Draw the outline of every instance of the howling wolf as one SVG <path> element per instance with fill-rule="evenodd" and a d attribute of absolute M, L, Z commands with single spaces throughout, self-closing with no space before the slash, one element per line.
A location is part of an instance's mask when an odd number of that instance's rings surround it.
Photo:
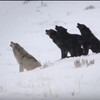
<path fill-rule="evenodd" d="M 40 62 L 38 61 L 31 55 L 26 51 L 23 49 L 25 48 L 23 48 L 17 43 L 15 43 L 11 41 L 10 47 L 11 46 L 12 47 L 14 55 L 18 63 L 20 68 L 20 72 L 23 72 L 25 68 L 27 71 L 28 71 L 36 68 L 40 66 L 41 66 Z"/>
<path fill-rule="evenodd" d="M 77 34 L 70 34 L 67 30 L 67 29 L 61 26 L 57 26 L 56 24 L 55 28 L 57 31 L 57 32 L 59 35 L 63 40 L 64 41 L 68 43 L 67 45 L 70 45 L 73 50 L 73 56 L 79 56 L 83 55 L 83 48 L 80 47 L 83 46 L 82 36 Z"/>
<path fill-rule="evenodd" d="M 83 24 L 77 23 L 77 28 L 79 29 L 82 36 L 83 42 L 84 54 L 87 55 L 89 51 L 89 49 L 93 50 L 91 51 L 95 53 L 100 53 L 100 41 L 92 32 L 87 26 Z"/>

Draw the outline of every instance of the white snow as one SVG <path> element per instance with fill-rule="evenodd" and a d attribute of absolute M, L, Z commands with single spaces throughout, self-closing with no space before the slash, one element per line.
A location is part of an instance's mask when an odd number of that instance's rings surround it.
<path fill-rule="evenodd" d="M 63 99 L 70 100 L 95 100 L 100 99 L 100 53 L 96 54 L 91 52 L 86 56 L 77 57 L 61 59 L 60 49 L 59 49 L 45 33 L 45 29 L 54 29 L 56 25 L 61 25 L 67 28 L 70 33 L 80 34 L 80 33 L 76 26 L 78 22 L 87 25 L 92 31 L 97 38 L 100 39 L 100 2 L 98 1 L 45 1 L 41 4 L 42 1 L 31 1 L 25 4 L 22 3 L 25 1 L 0 1 L 0 57 L 0 100 L 38 100 L 36 99 L 45 100 L 65 100 Z M 21 73 L 19 71 L 19 66 L 13 54 L 10 44 L 11 41 L 17 42 L 27 51 L 40 61 L 42 65 L 41 68 L 38 68 L 31 71 L 25 71 Z M 90 61 L 94 60 L 94 64 L 89 65 L 87 64 L 82 64 L 82 61 L 86 61 L 90 62 Z M 79 59 L 81 63 L 80 67 L 76 68 L 74 64 Z M 91 5 L 95 7 L 93 9 L 84 10 L 87 7 Z"/>

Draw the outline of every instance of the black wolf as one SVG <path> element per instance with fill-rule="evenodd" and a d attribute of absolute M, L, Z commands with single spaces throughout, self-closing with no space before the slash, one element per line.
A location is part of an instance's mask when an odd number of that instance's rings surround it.
<path fill-rule="evenodd" d="M 92 51 L 92 52 L 97 53 L 99 53 L 100 51 L 100 43 L 99 39 L 96 38 L 92 32 L 87 26 L 83 24 L 77 23 L 77 28 L 79 29 L 82 36 L 83 42 L 83 46 L 85 55 L 87 55 L 89 51 L 90 48 Z"/>
<path fill-rule="evenodd" d="M 74 53 L 74 56 L 79 56 L 83 55 L 83 51 L 82 47 L 83 45 L 82 36 L 77 34 L 72 34 L 68 33 L 67 29 L 61 26 L 57 26 L 56 24 L 55 28 L 57 31 L 60 37 L 64 39 L 62 40 L 67 42 L 68 40 L 69 45 L 72 45 Z"/>
<path fill-rule="evenodd" d="M 72 57 L 76 56 L 74 52 L 76 51 L 73 49 L 77 48 L 71 43 L 70 42 L 67 38 L 65 42 L 65 39 L 58 34 L 58 32 L 52 29 L 48 30 L 46 30 L 46 33 L 53 41 L 60 49 L 61 51 L 61 58 L 69 57 L 68 56 L 68 51 L 71 55 L 71 57 Z"/>

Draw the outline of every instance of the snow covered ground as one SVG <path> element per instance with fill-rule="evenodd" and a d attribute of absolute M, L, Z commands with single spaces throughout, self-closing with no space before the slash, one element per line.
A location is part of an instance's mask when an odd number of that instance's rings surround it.
<path fill-rule="evenodd" d="M 45 33 L 45 29 L 54 29 L 56 25 L 61 25 L 67 28 L 69 32 L 74 33 L 81 34 L 77 28 L 77 22 L 82 23 L 88 26 L 97 37 L 100 40 L 100 2 L 98 1 L 92 2 L 94 1 L 86 1 L 88 2 L 82 1 L 44 1 L 42 4 L 41 1 L 31 1 L 27 3 L 23 4 L 24 1 L 0 1 L 0 100 L 34 100 L 38 99 L 43 100 L 65 100 L 63 99 L 70 100 L 100 100 L 100 54 L 95 54 L 90 51 L 88 56 L 75 57 L 71 58 L 66 58 L 62 60 L 60 59 L 61 57 L 60 50 Z M 27 51 L 40 61 L 42 65 L 41 67 L 31 71 L 27 71 L 20 73 L 18 64 L 13 54 L 10 44 L 11 41 L 17 42 Z M 95 8 L 86 10 L 86 8 L 91 5 Z M 75 66 L 75 62 L 78 60 L 81 64 L 77 63 L 80 67 Z"/>

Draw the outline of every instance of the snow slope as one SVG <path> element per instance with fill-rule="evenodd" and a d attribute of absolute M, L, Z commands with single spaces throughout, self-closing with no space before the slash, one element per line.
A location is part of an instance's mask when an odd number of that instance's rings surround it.
<path fill-rule="evenodd" d="M 0 47 L 1 45 L 0 52 L 0 100 L 9 100 L 7 99 L 18 100 L 33 100 L 40 99 L 46 100 L 50 99 L 55 100 L 61 100 L 65 99 L 68 100 L 94 100 L 100 99 L 100 63 L 99 58 L 100 60 L 100 54 L 95 54 L 90 51 L 88 56 L 75 57 L 71 58 L 66 58 L 62 60 L 60 58 L 61 54 L 59 49 L 45 33 L 45 29 L 54 29 L 56 25 L 61 25 L 67 28 L 69 32 L 74 33 L 80 34 L 79 30 L 76 28 L 77 22 L 82 23 L 87 25 L 97 37 L 100 40 L 100 30 L 99 26 L 100 22 L 99 17 L 100 19 L 100 2 L 98 1 L 92 2 L 94 1 L 86 1 L 88 2 L 82 1 L 45 1 L 41 5 L 41 1 L 35 2 L 37 1 L 30 2 L 26 4 L 23 4 L 23 1 L 0 1 L 0 37 Z M 19 73 L 19 67 L 13 54 L 10 44 L 11 40 L 18 43 L 26 50 L 42 63 L 42 67 L 31 71 Z M 87 10 L 84 9 L 89 6 L 92 5 L 96 8 Z M 76 68 L 75 63 L 77 60 L 81 62 L 81 63 L 76 64 L 80 66 Z M 90 61 L 90 65 L 89 64 Z"/>

